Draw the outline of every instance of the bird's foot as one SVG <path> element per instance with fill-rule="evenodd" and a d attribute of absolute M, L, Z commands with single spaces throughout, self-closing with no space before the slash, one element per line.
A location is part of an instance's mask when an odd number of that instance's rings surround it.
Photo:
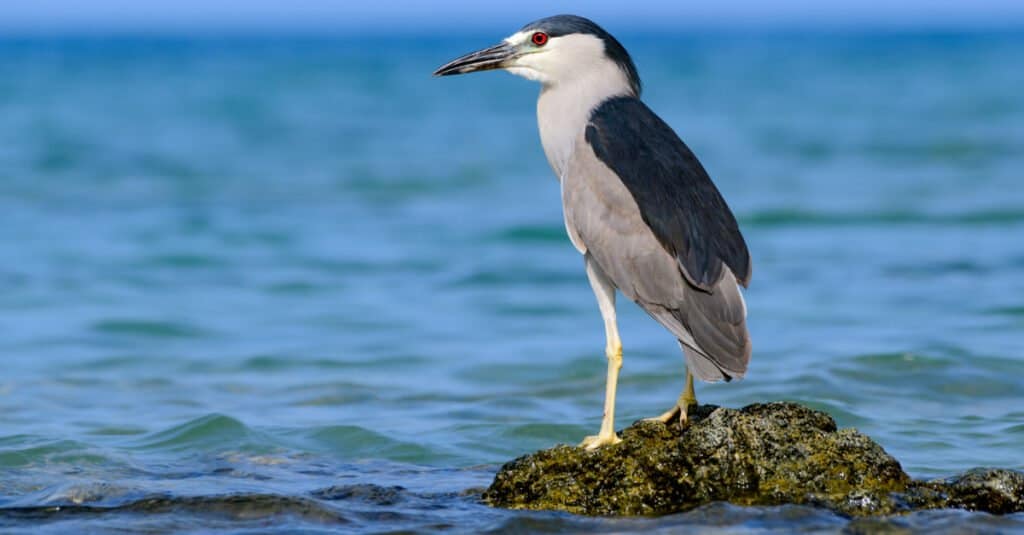
<path fill-rule="evenodd" d="M 595 450 L 603 446 L 617 444 L 623 441 L 613 432 L 608 433 L 601 433 L 597 435 L 589 436 L 583 439 L 579 446 L 591 451 Z"/>
<path fill-rule="evenodd" d="M 691 408 L 697 408 L 696 400 L 680 400 L 675 406 L 664 413 L 656 417 L 646 418 L 641 421 L 654 422 L 659 422 L 668 425 L 674 420 L 678 419 L 681 426 L 685 427 L 688 422 L 688 413 Z"/>
<path fill-rule="evenodd" d="M 643 418 L 641 421 L 646 422 L 652 422 L 666 424 L 666 425 L 676 418 L 680 416 L 681 411 L 678 406 L 674 406 L 673 408 L 656 417 Z"/>

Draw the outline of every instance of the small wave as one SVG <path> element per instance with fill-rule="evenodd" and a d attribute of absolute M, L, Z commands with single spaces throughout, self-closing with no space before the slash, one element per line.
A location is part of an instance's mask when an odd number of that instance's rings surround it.
<path fill-rule="evenodd" d="M 577 274 L 563 271 L 533 269 L 523 266 L 516 270 L 500 270 L 480 269 L 449 283 L 454 288 L 481 288 L 512 285 L 547 286 L 557 286 L 578 283 L 580 279 Z"/>
<path fill-rule="evenodd" d="M 285 280 L 272 283 L 263 287 L 263 290 L 271 294 L 290 296 L 300 296 L 315 295 L 324 290 L 325 286 L 304 280 L 294 280 Z"/>
<path fill-rule="evenodd" d="M 62 463 L 82 465 L 88 464 L 95 465 L 101 465 L 110 461 L 107 457 L 97 454 L 91 445 L 72 440 L 45 440 L 25 435 L 21 435 L 14 437 L 6 438 L 0 441 L 0 468 L 17 468 L 49 463 Z"/>
<path fill-rule="evenodd" d="M 33 522 L 48 522 L 78 519 L 89 516 L 126 514 L 133 515 L 152 515 L 173 514 L 183 517 L 213 517 L 250 521 L 282 516 L 296 517 L 304 521 L 333 524 L 350 524 L 350 520 L 339 512 L 313 498 L 260 494 L 238 494 L 219 496 L 175 497 L 161 495 L 146 497 L 111 506 L 84 505 L 71 502 L 64 505 L 43 505 L 0 508 L 0 517 L 10 521 Z"/>
<path fill-rule="evenodd" d="M 1015 157 L 1020 154 L 1020 148 L 1013 144 L 991 140 L 978 140 L 963 138 L 949 138 L 917 143 L 883 142 L 869 143 L 860 147 L 861 152 L 870 157 L 894 161 L 901 161 L 917 163 L 936 163 L 961 164 Z"/>
<path fill-rule="evenodd" d="M 949 261 L 942 261 L 923 264 L 919 263 L 905 263 L 888 266 L 884 269 L 885 273 L 891 276 L 914 278 L 927 278 L 950 275 L 983 275 L 992 271 L 991 267 L 969 260 L 953 260 Z"/>
<path fill-rule="evenodd" d="M 147 435 L 134 442 L 133 446 L 140 449 L 148 449 L 176 451 L 186 449 L 203 449 L 220 448 L 226 446 L 234 446 L 249 441 L 254 435 L 253 431 L 240 421 L 225 415 L 217 414 L 209 414 L 170 428 Z"/>
<path fill-rule="evenodd" d="M 909 352 L 903 353 L 893 352 L 889 353 L 866 354 L 855 356 L 835 362 L 835 366 L 830 368 L 829 373 L 841 381 L 858 381 L 865 384 L 876 385 L 902 386 L 906 379 L 906 374 L 913 373 L 923 383 L 936 385 L 946 383 L 951 370 L 959 364 L 955 360 L 943 357 L 928 356 Z M 896 369 L 900 373 L 893 373 Z"/>
<path fill-rule="evenodd" d="M 313 358 L 283 354 L 268 354 L 264 355 L 255 355 L 247 358 L 239 364 L 237 369 L 241 371 L 279 371 L 293 369 L 341 369 L 358 366 L 372 366 L 380 364 L 380 360 L 373 360 L 366 362 L 356 362 L 349 360 L 322 358 Z"/>
<path fill-rule="evenodd" d="M 500 432 L 502 436 L 518 441 L 528 441 L 531 445 L 535 444 L 539 447 L 543 447 L 547 444 L 556 443 L 576 443 L 580 438 L 593 431 L 589 426 L 576 424 L 527 423 L 506 428 Z"/>
<path fill-rule="evenodd" d="M 494 308 L 494 312 L 499 315 L 510 317 L 538 318 L 541 317 L 568 317 L 576 311 L 566 306 L 547 304 L 524 305 L 518 304 L 496 304 Z"/>
<path fill-rule="evenodd" d="M 396 440 L 377 432 L 356 425 L 333 425 L 319 427 L 305 433 L 306 439 L 319 449 L 353 459 L 383 458 L 394 461 L 407 462 L 421 462 L 438 458 L 438 453 L 418 444 Z"/>
<path fill-rule="evenodd" d="M 1007 434 L 1020 436 L 1024 436 L 1024 424 L 1017 424 L 1019 425 L 1008 426 L 1003 432 Z"/>
<path fill-rule="evenodd" d="M 278 371 L 300 367 L 305 363 L 302 359 L 298 357 L 292 358 L 287 356 L 269 355 L 258 355 L 246 359 L 240 364 L 239 368 L 243 370 L 262 371 Z"/>
<path fill-rule="evenodd" d="M 378 173 L 368 169 L 353 168 L 338 184 L 340 190 L 358 195 L 370 202 L 392 205 L 423 197 L 430 197 L 451 192 L 463 193 L 494 180 L 494 174 L 491 170 L 464 166 L 452 172 L 437 176 L 431 176 L 420 173 Z"/>
<path fill-rule="evenodd" d="M 118 370 L 129 368 L 139 368 L 152 366 L 153 362 L 157 357 L 151 355 L 135 354 L 128 354 L 124 355 L 119 355 L 107 356 L 75 363 L 70 363 L 65 369 L 71 370 L 95 372 L 101 371 Z M 156 386 L 164 386 L 170 384 L 169 380 L 161 378 L 154 378 L 151 385 Z"/>
<path fill-rule="evenodd" d="M 866 368 L 885 369 L 898 368 L 905 371 L 922 371 L 932 369 L 940 370 L 946 369 L 954 364 L 950 359 L 940 357 L 936 357 L 909 352 L 892 352 L 888 353 L 874 353 L 855 356 L 852 360 L 858 365 Z"/>
<path fill-rule="evenodd" d="M 488 236 L 487 238 L 502 242 L 515 243 L 529 243 L 533 244 L 540 243 L 567 243 L 568 239 L 564 227 L 551 225 L 524 225 L 522 226 L 514 226 Z"/>
<path fill-rule="evenodd" d="M 890 211 L 886 212 L 826 212 L 798 209 L 777 209 L 760 211 L 744 215 L 739 218 L 742 225 L 758 228 L 814 226 L 824 226 L 917 225 L 921 224 L 934 225 L 973 226 L 1020 224 L 1024 223 L 1024 209 L 991 210 L 951 214 L 932 214 L 917 212 Z"/>
<path fill-rule="evenodd" d="M 985 312 L 991 315 L 1006 316 L 1017 318 L 1024 317 L 1024 306 L 1008 306 L 1006 307 L 998 307 L 989 309 Z"/>
<path fill-rule="evenodd" d="M 104 334 L 125 335 L 152 338 L 199 338 L 207 336 L 208 332 L 190 324 L 168 321 L 132 319 L 110 319 L 100 321 L 92 325 L 92 330 Z"/>
<path fill-rule="evenodd" d="M 168 253 L 153 256 L 148 258 L 145 262 L 146 265 L 157 267 L 164 267 L 184 269 L 222 268 L 228 266 L 228 262 L 223 259 L 210 255 L 191 253 Z"/>
<path fill-rule="evenodd" d="M 870 422 L 871 420 L 848 409 L 848 405 L 837 401 L 828 400 L 818 397 L 814 399 L 803 399 L 798 401 L 813 409 L 825 412 L 833 418 L 839 427 L 853 427 L 862 426 Z"/>

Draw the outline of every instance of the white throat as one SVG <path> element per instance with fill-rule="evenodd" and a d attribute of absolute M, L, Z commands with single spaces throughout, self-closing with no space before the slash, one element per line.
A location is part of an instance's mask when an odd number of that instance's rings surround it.
<path fill-rule="evenodd" d="M 607 65 L 611 67 L 568 82 L 543 86 L 537 104 L 538 126 L 542 145 L 550 165 L 560 180 L 568 164 L 577 140 L 583 133 L 593 111 L 603 102 L 613 97 L 633 95 L 633 91 L 628 82 L 625 75 L 618 66 L 609 61 Z"/>
<path fill-rule="evenodd" d="M 618 96 L 635 95 L 627 76 L 620 66 L 606 56 L 603 41 L 595 36 L 583 34 L 573 34 L 550 39 L 544 50 L 522 56 L 515 65 L 507 69 L 511 73 L 542 82 L 542 87 L 537 106 L 539 132 L 544 151 L 556 175 L 561 179 L 571 156 L 577 139 L 583 132 L 593 110 L 607 99 Z M 509 37 L 506 42 L 515 43 L 524 41 L 529 35 L 520 33 Z"/>

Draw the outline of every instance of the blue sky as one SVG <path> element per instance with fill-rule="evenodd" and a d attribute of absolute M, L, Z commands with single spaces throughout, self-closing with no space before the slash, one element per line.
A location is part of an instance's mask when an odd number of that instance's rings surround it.
<path fill-rule="evenodd" d="M 387 0 L 39 0 L 23 1 L 7 0 L 0 14 L 0 29 L 29 31 L 126 29 L 133 30 L 200 28 L 233 28 L 244 29 L 359 28 L 373 31 L 439 29 L 455 29 L 469 24 L 491 28 L 516 27 L 537 17 L 564 12 L 579 13 L 610 25 L 612 20 L 621 27 L 653 28 L 813 26 L 1003 26 L 1024 27 L 1024 0 L 718 0 L 690 1 L 645 0 L 591 1 L 496 0 L 437 0 L 433 1 Z"/>

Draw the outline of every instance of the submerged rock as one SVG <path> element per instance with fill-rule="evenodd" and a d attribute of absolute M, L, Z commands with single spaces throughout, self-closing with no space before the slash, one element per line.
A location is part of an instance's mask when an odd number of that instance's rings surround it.
<path fill-rule="evenodd" d="M 1000 514 L 1024 512 L 1024 473 L 1006 469 L 984 468 L 976 468 L 949 479 L 924 482 L 913 482 L 905 495 L 896 497 L 903 500 L 910 509 L 956 508 Z"/>
<path fill-rule="evenodd" d="M 589 452 L 579 447 L 560 446 L 516 459 L 502 467 L 483 499 L 494 506 L 522 509 L 551 509 L 589 515 L 633 515 L 666 514 L 688 510 L 710 502 L 725 501 L 742 505 L 805 504 L 826 507 L 846 516 L 868 516 L 920 509 L 953 507 L 1001 513 L 1024 511 L 1024 475 L 1006 470 L 973 471 L 948 481 L 915 482 L 903 471 L 899 463 L 871 439 L 853 429 L 838 430 L 831 416 L 794 403 L 755 404 L 738 410 L 710 406 L 698 407 L 685 428 L 653 422 L 639 422 L 621 432 L 622 443 Z"/>

